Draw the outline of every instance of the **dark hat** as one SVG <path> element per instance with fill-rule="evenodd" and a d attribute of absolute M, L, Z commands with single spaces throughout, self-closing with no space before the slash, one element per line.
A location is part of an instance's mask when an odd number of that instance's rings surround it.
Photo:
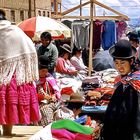
<path fill-rule="evenodd" d="M 70 96 L 70 100 L 66 100 L 66 102 L 72 102 L 81 103 L 85 103 L 85 99 L 84 96 L 81 95 L 77 93 L 75 93 Z"/>
<path fill-rule="evenodd" d="M 131 40 L 138 40 L 139 42 L 139 35 L 135 32 L 129 32 L 127 35 L 130 41 Z"/>
<path fill-rule="evenodd" d="M 82 47 L 78 47 L 74 46 L 73 50 L 76 51 L 82 51 L 84 49 Z"/>
<path fill-rule="evenodd" d="M 1 9 L 0 10 L 0 14 L 4 16 L 5 18 L 6 14 L 5 10 Z"/>
<path fill-rule="evenodd" d="M 6 16 L 5 18 L 6 14 L 5 11 L 2 9 L 0 9 L 0 20 L 6 20 Z"/>
<path fill-rule="evenodd" d="M 40 57 L 39 55 L 39 69 L 45 69 L 46 68 L 47 69 L 48 68 L 48 64 L 49 62 L 46 56 L 45 55 L 41 55 Z"/>
<path fill-rule="evenodd" d="M 67 44 L 63 44 L 63 46 L 60 46 L 60 47 L 69 53 L 72 53 L 72 51 L 71 47 Z"/>
<path fill-rule="evenodd" d="M 128 40 L 119 40 L 115 45 L 110 48 L 109 47 L 109 52 L 113 58 L 128 59 L 134 57 L 136 53 L 136 48 L 134 48 Z"/>

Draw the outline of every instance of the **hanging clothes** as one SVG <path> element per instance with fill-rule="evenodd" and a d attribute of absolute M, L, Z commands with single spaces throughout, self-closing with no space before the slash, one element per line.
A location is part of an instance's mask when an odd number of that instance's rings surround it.
<path fill-rule="evenodd" d="M 120 40 L 121 39 L 123 34 L 125 34 L 126 26 L 127 28 L 127 23 L 124 21 L 116 21 L 116 30 L 117 36 L 117 40 Z"/>
<path fill-rule="evenodd" d="M 103 22 L 103 26 L 102 39 L 102 47 L 104 50 L 108 50 L 112 45 L 116 43 L 116 28 L 115 21 L 111 21 L 107 20 Z"/>
<path fill-rule="evenodd" d="M 97 20 L 93 22 L 93 49 L 95 50 L 99 50 L 101 45 L 101 34 L 103 26 L 103 22 L 102 22 L 98 20 Z"/>
<path fill-rule="evenodd" d="M 77 48 L 81 48 L 83 49 L 88 47 L 89 41 L 89 29 L 90 21 L 86 20 L 82 21 L 82 20 L 77 21 L 79 20 L 77 20 L 73 22 L 72 25 L 72 30 L 73 42 Z"/>

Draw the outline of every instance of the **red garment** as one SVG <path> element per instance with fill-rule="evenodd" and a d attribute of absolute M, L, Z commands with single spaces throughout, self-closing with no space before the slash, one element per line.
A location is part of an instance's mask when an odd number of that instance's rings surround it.
<path fill-rule="evenodd" d="M 43 92 L 50 94 L 48 95 L 53 95 L 54 93 L 53 89 L 52 88 L 49 83 L 47 85 L 46 81 L 46 77 L 44 78 L 40 78 L 39 81 L 40 82 L 37 86 L 37 92 L 40 85 L 43 89 L 45 91 Z M 46 95 L 38 93 L 37 94 L 37 95 L 39 103 L 42 101 L 40 100 L 44 100 L 44 96 Z M 49 91 L 49 92 L 48 93 L 48 91 Z"/>
<path fill-rule="evenodd" d="M 76 134 L 75 140 L 93 140 L 93 139 L 92 135 L 85 134 L 77 133 Z"/>
<path fill-rule="evenodd" d="M 116 77 L 115 82 L 115 83 L 122 82 L 123 84 L 127 84 L 129 81 L 131 85 L 132 84 L 133 86 L 136 90 L 140 91 L 140 71 L 134 71 L 136 72 L 132 73 L 125 77 L 121 78 L 121 76 Z"/>
<path fill-rule="evenodd" d="M 39 104 L 43 99 L 44 101 L 44 95 L 42 94 L 37 93 L 36 95 L 38 99 Z"/>
<path fill-rule="evenodd" d="M 73 91 L 72 87 L 64 87 L 66 88 L 62 88 L 61 93 L 61 94 L 65 94 L 70 95 L 75 92 Z"/>

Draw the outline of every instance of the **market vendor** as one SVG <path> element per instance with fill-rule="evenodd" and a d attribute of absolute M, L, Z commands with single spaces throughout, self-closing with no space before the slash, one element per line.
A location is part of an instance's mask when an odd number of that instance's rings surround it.
<path fill-rule="evenodd" d="M 40 57 L 39 70 L 39 80 L 37 81 L 36 82 L 37 95 L 39 103 L 39 106 L 41 114 L 41 119 L 38 124 L 44 126 L 48 125 L 49 123 L 53 122 L 54 119 L 53 118 L 54 113 L 57 109 L 60 104 L 61 97 L 60 90 L 58 86 L 55 78 L 50 74 L 49 74 L 48 70 L 48 66 L 44 60 L 44 57 Z"/>
<path fill-rule="evenodd" d="M 59 74 L 64 74 L 68 76 L 77 76 L 78 72 L 76 69 L 71 63 L 69 59 L 70 55 L 72 52 L 71 47 L 69 45 L 65 44 L 62 46 L 61 47 L 59 54 L 59 58 L 57 59 L 56 66 L 56 72 L 61 73 Z"/>
<path fill-rule="evenodd" d="M 136 140 L 140 139 L 140 108 L 139 104 L 140 98 L 139 94 L 140 88 L 140 72 L 136 70 L 134 65 L 136 50 L 136 48 L 132 47 L 131 43 L 129 41 L 125 40 L 119 40 L 114 46 L 109 49 L 109 53 L 110 53 L 114 60 L 115 66 L 118 71 L 120 75 L 116 80 L 116 88 L 112 97 L 108 105 L 105 116 L 104 123 L 101 135 L 102 140 Z"/>

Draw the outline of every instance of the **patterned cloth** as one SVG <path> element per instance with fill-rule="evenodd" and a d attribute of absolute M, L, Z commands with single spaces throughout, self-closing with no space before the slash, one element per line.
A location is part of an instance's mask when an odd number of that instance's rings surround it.
<path fill-rule="evenodd" d="M 57 109 L 59 105 L 59 101 L 61 96 L 60 93 L 60 91 L 55 79 L 50 75 L 48 75 L 48 77 L 38 79 L 40 80 L 38 81 L 37 82 L 37 87 L 38 95 L 41 94 L 53 96 L 55 95 L 55 96 L 57 100 L 56 102 L 52 101 L 46 100 L 44 98 L 40 101 L 40 105 L 41 119 L 38 124 L 44 126 L 48 125 L 49 123 L 53 122 L 54 118 L 54 113 Z"/>
<path fill-rule="evenodd" d="M 45 104 L 43 103 L 40 105 L 41 119 L 38 124 L 44 126 L 46 126 L 50 123 L 54 121 L 54 112 L 56 111 L 57 107 L 57 103 L 53 103 Z"/>

